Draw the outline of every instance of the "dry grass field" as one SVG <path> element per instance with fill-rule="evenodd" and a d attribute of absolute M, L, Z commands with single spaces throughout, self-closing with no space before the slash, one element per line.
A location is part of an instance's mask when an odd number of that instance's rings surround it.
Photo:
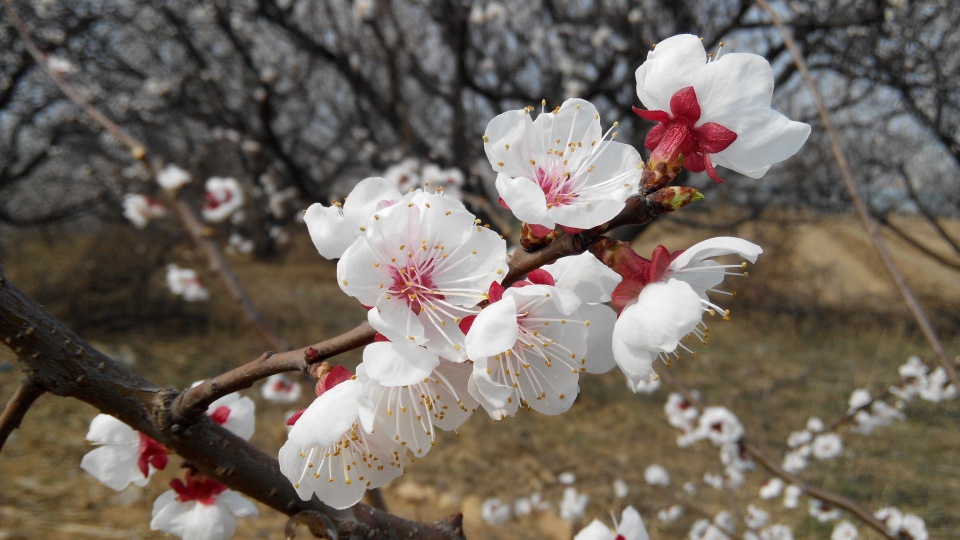
<path fill-rule="evenodd" d="M 460 439 L 445 435 L 426 459 L 410 465 L 405 475 L 382 490 L 390 508 L 398 513 L 426 521 L 463 510 L 469 538 L 568 538 L 587 521 L 632 504 L 640 510 L 654 539 L 685 538 L 693 520 L 725 509 L 741 515 L 766 474 L 751 473 L 741 491 L 720 491 L 702 485 L 703 473 L 722 471 L 715 449 L 704 443 L 680 450 L 663 413 L 666 390 L 648 396 L 629 393 L 620 374 L 586 377 L 574 410 L 557 418 L 530 413 L 496 423 L 480 411 L 460 430 Z M 830 421 L 844 412 L 850 391 L 861 386 L 877 393 L 897 380 L 897 366 L 914 353 L 933 366 L 936 359 L 910 320 L 854 220 L 833 217 L 798 226 L 750 225 L 738 233 L 763 245 L 767 251 L 745 280 L 733 283 L 738 298 L 724 300 L 734 320 L 711 324 L 712 340 L 698 355 L 671 367 L 676 378 L 701 391 L 706 402 L 731 408 L 742 420 L 750 437 L 778 456 L 785 450 L 788 432 L 802 428 L 810 415 Z M 161 271 L 132 283 L 110 283 L 120 272 L 143 267 L 137 255 L 138 233 L 124 229 L 94 239 L 63 234 L 50 243 L 24 233 L 3 239 L 7 250 L 0 261 L 10 280 L 70 321 L 94 344 L 160 384 L 181 387 L 258 356 L 263 347 L 214 284 L 209 306 L 181 305 L 164 295 Z M 83 439 L 94 409 L 77 401 L 44 396 L 0 455 L 0 539 L 53 538 L 161 538 L 149 530 L 150 506 L 176 472 L 175 466 L 155 476 L 148 486 L 115 493 L 79 470 L 80 457 L 91 448 Z M 812 483 L 843 493 L 871 509 L 891 504 L 924 517 L 933 538 L 960 538 L 960 402 L 935 405 L 917 401 L 906 406 L 907 419 L 866 436 L 841 431 L 846 447 L 840 459 L 812 466 L 802 475 Z M 304 233 L 282 265 L 237 260 L 237 271 L 270 322 L 295 345 L 309 344 L 354 326 L 365 311 L 334 284 L 334 266 L 313 253 Z M 960 273 L 923 258 L 896 239 L 890 247 L 932 314 L 951 354 L 960 354 Z M 509 502 L 537 491 L 556 506 L 564 489 L 556 477 L 564 471 L 576 474 L 576 488 L 591 496 L 585 520 L 575 524 L 560 520 L 552 509 L 500 525 L 488 526 L 478 517 L 481 500 L 495 496 Z M 797 538 L 829 538 L 831 528 L 807 516 L 806 505 L 788 511 L 775 499 L 758 503 L 777 521 L 791 525 Z M 258 429 L 252 441 L 273 453 L 284 441 L 283 408 L 248 392 L 258 403 Z M 662 221 L 640 239 L 640 254 L 661 242 L 673 250 L 705 237 Z M 285 518 L 264 507 L 260 520 L 241 520 L 237 538 L 279 538 Z M 0 400 L 5 402 L 21 377 L 14 356 L 0 348 Z M 643 483 L 643 470 L 651 463 L 662 464 L 673 475 L 670 488 L 654 488 Z M 672 525 L 656 521 L 657 511 L 678 500 L 689 502 L 688 514 Z M 904 218 L 904 226 L 950 256 L 923 227 Z M 616 500 L 611 485 L 618 477 L 629 484 L 629 497 Z M 680 488 L 685 481 L 702 486 L 693 498 Z M 342 359 L 350 367 L 360 359 L 355 352 Z M 946 224 L 960 238 L 960 222 Z M 862 527 L 861 538 L 877 538 Z"/>

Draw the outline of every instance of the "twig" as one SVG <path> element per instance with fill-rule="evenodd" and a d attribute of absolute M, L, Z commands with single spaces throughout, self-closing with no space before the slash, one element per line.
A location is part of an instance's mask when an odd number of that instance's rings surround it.
<path fill-rule="evenodd" d="M 741 449 L 758 462 L 772 474 L 800 487 L 808 494 L 856 516 L 866 524 L 878 531 L 885 537 L 893 540 L 897 538 L 890 535 L 887 531 L 886 525 L 879 520 L 870 512 L 854 501 L 841 495 L 810 484 L 798 476 L 785 470 L 765 453 L 761 448 L 743 436 L 739 442 Z M 705 407 L 704 403 L 694 395 L 692 391 L 684 385 L 666 369 L 661 369 L 657 366 L 657 374 L 666 384 L 682 395 L 690 403 L 702 411 Z"/>
<path fill-rule="evenodd" d="M 908 307 L 932 348 L 938 356 L 943 367 L 952 383 L 960 390 L 960 375 L 950 359 L 930 321 L 889 252 L 867 207 L 859 193 L 859 186 L 852 174 L 822 97 L 815 84 L 801 52 L 778 16 L 769 6 L 765 0 L 756 0 L 757 5 L 767 13 L 778 30 L 813 98 L 830 141 L 833 154 L 857 212 L 872 244 L 902 295 Z"/>
<path fill-rule="evenodd" d="M 7 404 L 4 410 L 0 416 L 0 450 L 1 452 L 7 439 L 12 432 L 19 427 L 25 415 L 34 402 L 45 392 L 45 389 L 28 377 L 22 381 Z"/>
<path fill-rule="evenodd" d="M 202 223 L 195 210 L 180 197 L 165 192 L 165 195 L 193 240 L 206 255 L 210 270 L 217 276 L 228 293 L 237 303 L 262 340 L 270 347 L 279 350 L 287 350 L 292 346 L 272 331 L 247 294 L 216 243 L 207 237 Z M 155 176 L 163 167 L 163 162 L 158 159 L 146 160 L 148 150 L 146 146 L 128 133 L 96 108 L 61 77 L 49 68 L 42 53 L 32 40 L 26 27 L 14 8 L 11 0 L 4 0 L 5 11 L 24 43 L 29 53 L 67 98 L 79 107 L 96 123 L 105 129 L 130 150 L 131 157 L 136 160 L 144 160 L 150 167 Z"/>

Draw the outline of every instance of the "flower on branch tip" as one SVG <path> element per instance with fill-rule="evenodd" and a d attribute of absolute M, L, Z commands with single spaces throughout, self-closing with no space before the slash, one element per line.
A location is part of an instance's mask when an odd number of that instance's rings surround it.
<path fill-rule="evenodd" d="M 376 212 L 393 204 L 403 196 L 392 181 L 374 176 L 359 182 L 346 198 L 343 204 L 337 203 L 327 206 L 317 203 L 310 206 L 305 212 L 303 217 L 314 245 L 322 256 L 328 259 L 342 258 L 344 251 L 366 230 L 366 226 Z"/>
<path fill-rule="evenodd" d="M 159 530 L 186 540 L 227 540 L 233 537 L 237 517 L 255 517 L 259 514 L 256 506 L 238 493 L 192 469 L 187 469 L 184 481 L 178 478 L 171 481 L 172 489 L 162 493 L 154 503 L 151 522 L 151 530 Z"/>
<path fill-rule="evenodd" d="M 126 424 L 112 416 L 100 413 L 92 420 L 86 439 L 99 447 L 84 455 L 81 461 L 81 468 L 115 491 L 121 491 L 131 483 L 140 486 L 146 485 L 150 476 L 157 470 L 162 470 L 167 466 L 169 450 L 155 440 L 133 429 Z"/>
<path fill-rule="evenodd" d="M 558 225 L 573 230 L 588 229 L 609 221 L 623 209 L 627 197 L 636 191 L 642 167 L 641 157 L 634 147 L 605 139 L 608 134 L 602 133 L 598 112 L 592 104 L 580 99 L 569 99 L 552 112 L 542 112 L 535 120 L 531 120 L 531 108 L 509 111 L 494 118 L 487 126 L 484 137 L 484 149 L 494 170 L 499 173 L 496 184 L 502 202 L 518 219 L 538 228 L 542 237 Z"/>
<path fill-rule="evenodd" d="M 224 221 L 232 214 L 243 206 L 245 199 L 243 190 L 235 178 L 210 177 L 206 182 L 205 187 L 206 191 L 202 211 L 202 218 L 209 222 L 218 223 Z"/>
<path fill-rule="evenodd" d="M 596 519 L 575 535 L 574 540 L 648 540 L 649 537 L 639 512 L 632 506 L 627 506 L 623 511 L 618 523 L 615 519 L 613 531 Z"/>
<path fill-rule="evenodd" d="M 166 208 L 162 202 L 153 198 L 138 194 L 126 194 L 123 199 L 123 214 L 133 225 L 139 229 L 143 229 L 152 219 L 164 217 L 166 214 Z"/>
<path fill-rule="evenodd" d="M 487 299 L 490 284 L 501 282 L 507 273 L 506 243 L 498 234 L 477 224 L 475 216 L 464 209 L 460 202 L 434 194 L 415 192 L 406 195 L 396 204 L 375 212 L 363 235 L 345 251 L 337 266 L 338 283 L 343 291 L 369 307 L 368 320 L 372 327 L 392 341 L 424 346 L 432 352 L 457 362 L 465 361 L 464 336 L 458 325 L 464 318 L 477 313 L 476 305 Z"/>
<path fill-rule="evenodd" d="M 156 178 L 159 185 L 164 189 L 174 191 L 186 184 L 190 182 L 191 178 L 190 174 L 186 171 L 177 166 L 172 164 L 168 164 L 158 173 Z"/>
<path fill-rule="evenodd" d="M 261 387 L 261 394 L 264 399 L 276 403 L 295 403 L 300 399 L 302 392 L 302 388 L 300 384 L 292 380 L 284 374 L 280 373 L 269 376 Z"/>
<path fill-rule="evenodd" d="M 185 301 L 190 302 L 205 301 L 209 300 L 209 292 L 201 283 L 197 274 L 194 270 L 180 267 L 174 264 L 167 265 L 166 280 L 169 290 L 175 295 L 182 296 Z"/>
<path fill-rule="evenodd" d="M 636 72 L 638 96 L 647 110 L 633 109 L 640 117 L 659 123 L 648 133 L 645 145 L 652 153 L 647 167 L 655 168 L 659 163 L 678 164 L 693 172 L 705 172 L 716 182 L 722 181 L 713 166 L 720 165 L 753 178 L 761 178 L 772 165 L 795 154 L 808 138 L 810 125 L 792 121 L 771 108 L 774 77 L 768 61 L 759 55 L 743 53 L 708 55 L 700 39 L 690 33 L 671 37 L 658 44 Z"/>
<path fill-rule="evenodd" d="M 671 254 L 663 245 L 655 249 L 652 258 L 648 260 L 636 255 L 628 245 L 617 244 L 598 256 L 625 278 L 613 292 L 613 305 L 621 310 L 613 331 L 613 349 L 615 361 L 631 382 L 649 378 L 653 375 L 652 364 L 658 357 L 669 361 L 670 355 L 678 356 L 677 347 L 690 350 L 680 342 L 688 333 L 705 342 L 709 330 L 702 323 L 703 313 L 721 313 L 725 319 L 730 314 L 709 300 L 707 292 L 729 293 L 716 289 L 727 275 L 741 275 L 742 265 L 722 265 L 713 261 L 713 257 L 736 254 L 753 263 L 762 251 L 760 247 L 745 240 L 732 237 L 717 237 L 699 243 L 684 251 Z"/>

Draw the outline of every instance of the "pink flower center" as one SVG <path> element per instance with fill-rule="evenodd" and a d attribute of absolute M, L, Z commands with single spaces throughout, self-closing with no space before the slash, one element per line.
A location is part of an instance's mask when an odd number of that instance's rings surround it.
<path fill-rule="evenodd" d="M 181 502 L 187 502 L 195 500 L 200 503 L 206 505 L 213 505 L 216 501 L 216 496 L 225 491 L 227 487 L 205 476 L 201 473 L 188 471 L 186 474 L 186 482 L 179 479 L 175 479 L 170 482 L 171 487 L 178 494 L 177 499 Z"/>
<path fill-rule="evenodd" d="M 168 462 L 168 456 L 169 450 L 157 441 L 139 432 L 140 437 L 138 467 L 143 474 L 145 478 L 149 476 L 149 466 L 151 465 L 158 470 L 163 470 Z"/>
<path fill-rule="evenodd" d="M 214 210 L 232 200 L 233 194 L 231 190 L 226 190 L 223 194 L 222 198 L 219 197 L 211 191 L 207 191 L 205 195 L 204 205 L 204 209 L 209 210 Z"/>
<path fill-rule="evenodd" d="M 694 88 L 690 86 L 677 91 L 670 99 L 670 113 L 665 111 L 633 109 L 638 116 L 658 123 L 648 134 L 644 144 L 652 153 L 649 162 L 654 165 L 660 162 L 675 163 L 682 158 L 683 167 L 692 172 L 706 172 L 710 178 L 717 182 L 722 182 L 713 165 L 709 155 L 726 150 L 737 138 L 737 134 L 724 126 L 713 122 L 708 122 L 696 127 L 701 115 L 701 109 Z"/>
<path fill-rule="evenodd" d="M 570 173 L 566 171 L 559 163 L 553 163 L 545 169 L 538 167 L 535 173 L 536 177 L 535 179 L 542 190 L 545 196 L 548 208 L 570 204 L 577 198 L 577 194 L 572 192 L 572 182 L 570 182 Z"/>
<path fill-rule="evenodd" d="M 389 294 L 401 296 L 405 299 L 410 309 L 419 315 L 424 306 L 429 306 L 432 300 L 443 300 L 444 296 L 435 292 L 435 284 L 431 278 L 429 270 L 433 265 L 433 259 L 422 263 L 410 263 L 404 267 L 389 267 L 393 282 L 389 290 Z"/>

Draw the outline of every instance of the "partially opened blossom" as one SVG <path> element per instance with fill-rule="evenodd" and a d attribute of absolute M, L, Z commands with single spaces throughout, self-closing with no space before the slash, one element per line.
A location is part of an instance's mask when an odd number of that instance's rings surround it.
<path fill-rule="evenodd" d="M 795 154 L 808 138 L 810 125 L 792 121 L 771 108 L 774 77 L 768 61 L 757 54 L 730 53 L 708 57 L 700 39 L 690 33 L 671 37 L 659 43 L 636 72 L 638 97 L 647 110 L 633 109 L 641 117 L 659 123 L 648 134 L 645 145 L 652 153 L 647 165 L 653 171 L 663 163 L 669 168 L 680 166 L 694 172 L 705 172 L 715 181 L 721 181 L 714 167 L 720 165 L 754 178 L 761 178 L 771 166 Z"/>
<path fill-rule="evenodd" d="M 191 181 L 191 177 L 189 173 L 176 165 L 168 164 L 158 173 L 156 178 L 159 185 L 164 189 L 174 191 Z"/>
<path fill-rule="evenodd" d="M 276 403 L 294 403 L 300 400 L 302 392 L 301 385 L 283 374 L 274 374 L 267 378 L 267 379 L 261 387 L 261 394 L 264 399 Z"/>
<path fill-rule="evenodd" d="M 614 528 L 610 529 L 596 518 L 575 536 L 573 540 L 648 540 L 649 537 L 639 512 L 632 506 L 627 506 L 623 511 L 619 522 L 614 522 Z"/>
<path fill-rule="evenodd" d="M 242 207 L 245 201 L 244 191 L 235 178 L 212 177 L 207 179 L 205 186 L 206 191 L 202 211 L 202 218 L 209 222 L 219 223 L 225 220 Z"/>
<path fill-rule="evenodd" d="M 367 321 L 391 341 L 427 346 L 430 351 L 455 361 L 467 360 L 463 344 L 465 337 L 458 324 L 462 319 L 477 312 L 476 305 L 486 299 L 491 283 L 499 283 L 506 275 L 506 243 L 498 234 L 475 223 L 475 217 L 463 208 L 460 202 L 434 194 L 415 192 L 405 195 L 397 204 L 375 212 L 363 236 L 347 249 L 337 266 L 337 279 L 342 290 L 370 308 Z"/>
<path fill-rule="evenodd" d="M 473 364 L 473 375 L 470 382 L 470 391 L 493 418 L 500 419 L 515 414 L 520 407 L 529 408 L 545 414 L 558 414 L 568 410 L 579 392 L 579 373 L 586 370 L 588 321 L 577 314 L 582 304 L 574 293 L 547 285 L 533 284 L 526 286 L 509 288 L 482 310 L 472 323 L 466 338 L 466 351 Z"/>
<path fill-rule="evenodd" d="M 324 503 L 338 509 L 350 507 L 359 501 L 366 490 L 379 487 L 402 473 L 404 448 L 373 436 L 360 425 L 359 410 L 361 383 L 355 379 L 343 380 L 321 394 L 306 410 L 290 419 L 294 424 L 288 435 L 288 439 L 279 452 L 280 471 L 290 480 L 301 499 L 308 500 L 315 494 Z"/>
<path fill-rule="evenodd" d="M 631 146 L 607 140 L 601 129 L 599 115 L 593 104 L 581 99 L 569 99 L 553 112 L 542 112 L 535 121 L 530 119 L 530 109 L 508 111 L 490 121 L 484 135 L 484 149 L 494 170 L 499 173 L 496 186 L 503 203 L 522 221 L 542 228 L 536 236 L 543 236 L 558 225 L 574 229 L 588 229 L 609 221 L 623 209 L 627 197 L 636 191 L 643 162 L 637 150 Z"/>
<path fill-rule="evenodd" d="M 186 540 L 228 540 L 234 536 L 237 517 L 255 517 L 259 514 L 256 506 L 238 493 L 196 471 L 187 469 L 185 480 L 175 479 L 170 483 L 173 489 L 165 492 L 155 501 L 150 525 L 152 530 L 159 530 Z"/>
<path fill-rule="evenodd" d="M 445 360 L 422 347 L 403 343 L 378 342 L 367 346 L 363 353 L 363 362 L 357 367 L 357 380 L 363 384 L 359 400 L 359 418 L 364 429 L 382 439 L 391 441 L 407 449 L 416 457 L 424 456 L 435 444 L 437 429 L 456 430 L 477 408 L 478 404 L 468 391 L 468 381 L 473 368 L 467 363 L 456 363 Z"/>
<path fill-rule="evenodd" d="M 126 424 L 112 416 L 100 413 L 92 420 L 86 439 L 99 447 L 84 455 L 81 461 L 81 468 L 96 478 L 105 485 L 117 491 L 123 490 L 131 483 L 140 486 L 146 485 L 151 475 L 157 470 L 162 470 L 167 466 L 169 450 L 154 439 L 134 430 Z"/>
<path fill-rule="evenodd" d="M 401 193 L 391 181 L 383 178 L 373 177 L 364 180 L 357 184 L 346 198 L 343 204 L 337 203 L 327 207 L 317 202 L 308 208 L 303 217 L 314 245 L 322 256 L 328 259 L 340 258 L 350 245 L 365 232 L 367 223 L 377 211 L 393 204 L 402 197 Z"/>
<path fill-rule="evenodd" d="M 123 199 L 124 217 L 130 221 L 133 225 L 139 229 L 143 229 L 152 219 L 160 218 L 166 216 L 166 209 L 162 202 L 149 197 L 137 194 L 126 194 Z"/>
<path fill-rule="evenodd" d="M 671 254 L 662 246 L 658 247 L 649 261 L 620 246 L 612 247 L 614 269 L 625 278 L 613 293 L 613 304 L 622 309 L 613 331 L 613 354 L 618 365 L 631 382 L 647 379 L 653 376 L 652 364 L 657 359 L 675 355 L 682 339 L 690 333 L 702 339 L 706 336 L 701 329 L 703 314 L 720 312 L 725 317 L 729 314 L 709 299 L 707 292 L 721 292 L 717 288 L 726 276 L 742 265 L 722 265 L 713 261 L 713 257 L 736 254 L 753 263 L 762 251 L 760 247 L 745 240 L 732 237 L 719 237 L 703 241 L 684 251 Z"/>
<path fill-rule="evenodd" d="M 166 281 L 169 289 L 174 295 L 182 296 L 184 300 L 188 302 L 205 301 L 209 300 L 209 294 L 206 288 L 201 284 L 200 280 L 195 271 L 191 269 L 181 268 L 174 264 L 168 264 L 166 274 Z"/>

